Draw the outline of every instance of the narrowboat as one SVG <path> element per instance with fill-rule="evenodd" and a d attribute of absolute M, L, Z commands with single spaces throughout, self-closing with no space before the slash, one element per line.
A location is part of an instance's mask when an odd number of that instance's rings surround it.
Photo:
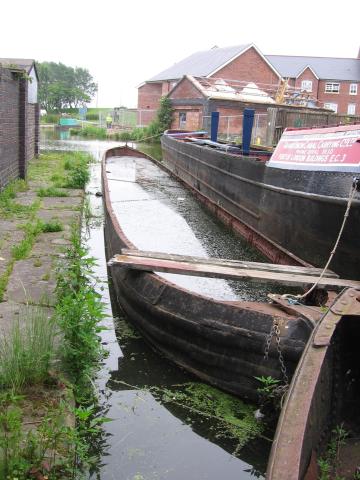
<path fill-rule="evenodd" d="M 299 257 L 310 264 L 320 268 L 325 266 L 334 249 L 330 268 L 344 278 L 358 279 L 360 274 L 360 213 L 359 186 L 360 164 L 360 124 L 351 124 L 332 127 L 285 130 L 274 152 L 255 150 L 249 152 L 234 144 L 226 144 L 206 139 L 203 132 L 194 133 L 169 130 L 162 136 L 163 163 L 178 178 L 183 181 L 206 206 L 220 219 L 258 248 L 274 263 L 297 264 Z"/>

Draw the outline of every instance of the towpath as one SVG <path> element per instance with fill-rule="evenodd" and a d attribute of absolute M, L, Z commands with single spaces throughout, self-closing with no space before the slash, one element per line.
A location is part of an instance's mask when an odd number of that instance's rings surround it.
<path fill-rule="evenodd" d="M 16 192 L 16 197 L 12 199 L 12 210 L 20 212 L 14 214 L 0 210 L 0 334 L 9 335 L 14 320 L 19 314 L 22 309 L 44 309 L 50 316 L 52 308 L 55 303 L 56 265 L 59 258 L 63 255 L 64 249 L 69 243 L 72 224 L 80 222 L 81 208 L 83 200 L 83 191 L 75 189 L 60 189 L 68 196 L 64 197 L 38 197 L 38 190 L 51 187 L 51 181 L 29 178 L 27 191 Z M 36 226 L 40 220 L 44 226 L 43 231 L 37 232 Z M 59 232 L 46 231 L 59 228 Z"/>

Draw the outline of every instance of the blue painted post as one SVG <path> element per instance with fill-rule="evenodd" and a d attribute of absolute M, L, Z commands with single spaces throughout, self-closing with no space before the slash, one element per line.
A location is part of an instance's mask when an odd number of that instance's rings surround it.
<path fill-rule="evenodd" d="M 242 144 L 243 154 L 245 155 L 249 155 L 250 151 L 250 145 L 251 141 L 252 131 L 254 120 L 254 113 L 255 113 L 254 109 L 245 108 L 244 110 L 243 117 L 243 131 Z"/>
<path fill-rule="evenodd" d="M 219 119 L 219 112 L 212 112 L 211 115 L 211 141 L 212 141 L 216 142 L 217 140 L 218 131 Z"/>

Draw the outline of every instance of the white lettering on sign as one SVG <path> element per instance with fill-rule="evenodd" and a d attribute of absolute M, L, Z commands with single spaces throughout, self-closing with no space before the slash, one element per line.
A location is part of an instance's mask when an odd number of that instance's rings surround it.
<path fill-rule="evenodd" d="M 347 126 L 343 127 L 332 127 L 323 129 L 324 133 L 318 128 L 314 133 L 310 133 L 303 131 L 289 131 L 285 132 L 278 145 L 269 163 L 275 163 L 279 162 L 291 164 L 320 165 L 359 165 L 360 161 L 360 143 L 357 142 L 360 136 L 360 129 L 354 129 L 354 126 Z"/>

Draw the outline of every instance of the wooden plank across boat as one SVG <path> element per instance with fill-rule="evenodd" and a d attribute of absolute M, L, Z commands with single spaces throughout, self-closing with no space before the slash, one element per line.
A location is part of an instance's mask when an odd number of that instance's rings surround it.
<path fill-rule="evenodd" d="M 360 418 L 359 414 L 360 396 L 360 368 L 358 358 L 358 348 L 360 337 L 360 289 L 350 289 L 345 290 L 339 295 L 313 331 L 293 377 L 281 414 L 271 452 L 266 478 L 270 480 L 316 480 L 320 478 L 319 459 L 325 457 L 330 438 L 334 429 L 341 427 L 346 434 L 346 441 L 340 443 L 328 462 L 331 478 L 354 479 L 360 467 Z"/>
<path fill-rule="evenodd" d="M 326 273 L 322 278 L 317 279 L 321 274 L 320 269 L 312 269 L 304 267 L 289 266 L 289 267 L 272 265 L 257 267 L 250 262 L 244 262 L 220 261 L 217 259 L 205 259 L 197 257 L 183 256 L 173 254 L 155 253 L 147 252 L 122 249 L 122 255 L 116 255 L 110 260 L 109 265 L 130 268 L 139 270 L 171 273 L 194 276 L 203 276 L 211 278 L 219 278 L 235 280 L 245 280 L 257 282 L 268 282 L 279 283 L 283 285 L 300 286 L 306 287 L 309 284 L 317 282 L 319 287 L 328 288 L 360 287 L 360 282 L 352 280 L 342 279 L 337 278 L 337 275 L 330 272 Z"/>
<path fill-rule="evenodd" d="M 109 271 L 118 304 L 122 307 L 130 320 L 152 347 L 169 359 L 205 381 L 242 397 L 257 400 L 257 389 L 259 385 L 254 377 L 263 375 L 278 378 L 282 377 L 275 339 L 271 344 L 268 358 L 264 358 L 265 346 L 275 319 L 280 328 L 280 345 L 290 376 L 294 370 L 312 330 L 314 321 L 321 316 L 320 310 L 313 307 L 284 308 L 285 299 L 274 303 L 242 301 L 220 301 L 183 288 L 152 272 L 118 267 L 110 263 Z M 106 254 L 108 260 L 121 253 L 122 249 L 137 250 L 122 229 L 111 202 L 106 164 L 109 157 L 118 157 L 115 161 L 122 162 L 121 157 L 131 156 L 152 159 L 146 155 L 128 147 L 118 147 L 109 150 L 103 155 L 102 168 L 103 196 L 105 211 L 105 234 Z M 335 279 L 330 272 L 327 279 Z M 119 182 L 117 187 L 121 189 L 123 184 Z"/>

